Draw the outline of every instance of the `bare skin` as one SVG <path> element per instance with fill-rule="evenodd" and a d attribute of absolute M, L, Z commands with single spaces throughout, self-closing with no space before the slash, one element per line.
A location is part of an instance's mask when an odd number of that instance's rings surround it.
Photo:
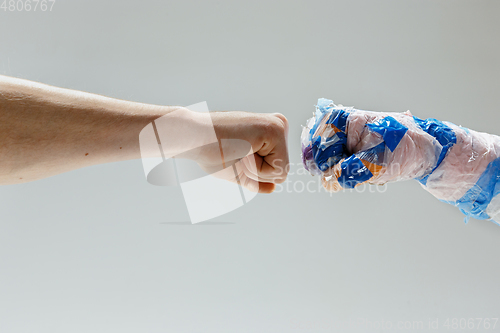
<path fill-rule="evenodd" d="M 143 128 L 157 118 L 171 114 L 173 123 L 199 127 L 200 139 L 207 128 L 200 114 L 181 107 L 151 105 L 115 99 L 88 93 L 55 87 L 22 79 L 0 76 L 0 185 L 13 184 L 33 181 L 76 169 L 93 165 L 141 158 L 139 143 L 139 134 Z M 242 184 L 251 190 L 267 193 L 273 192 L 276 183 L 285 181 L 288 158 L 286 142 L 288 127 L 286 118 L 280 114 L 259 114 L 236 111 L 230 112 L 215 112 L 210 115 L 218 139 L 240 139 L 248 141 L 252 147 L 257 168 L 256 172 L 246 170 L 242 171 L 243 180 Z M 206 156 L 212 153 L 206 152 L 193 157 L 202 167 L 208 165 L 217 156 Z M 172 147 L 172 155 L 182 152 L 183 148 L 176 143 Z"/>

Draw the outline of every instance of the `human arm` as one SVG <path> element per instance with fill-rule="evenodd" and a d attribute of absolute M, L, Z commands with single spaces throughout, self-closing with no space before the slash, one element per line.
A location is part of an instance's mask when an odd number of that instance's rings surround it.
<path fill-rule="evenodd" d="M 22 79 L 0 76 L 0 184 L 13 184 L 31 181 L 88 166 L 99 164 L 141 158 L 138 135 L 144 127 L 152 121 L 163 116 L 172 114 L 172 129 L 180 126 L 199 127 L 200 139 L 208 129 L 200 114 L 181 107 L 152 105 L 121 100 L 84 92 L 55 87 Z M 244 112 L 216 112 L 210 115 L 213 119 L 213 127 L 219 138 L 241 139 L 249 142 L 259 161 L 261 161 L 257 183 L 247 184 L 263 192 L 271 192 L 274 188 L 274 183 L 283 181 L 286 174 L 284 170 L 280 173 L 273 167 L 275 159 L 279 157 L 284 166 L 288 163 L 286 144 L 287 123 L 285 118 L 278 114 L 256 114 Z M 177 141 L 168 146 L 173 156 L 183 151 L 182 141 Z"/>

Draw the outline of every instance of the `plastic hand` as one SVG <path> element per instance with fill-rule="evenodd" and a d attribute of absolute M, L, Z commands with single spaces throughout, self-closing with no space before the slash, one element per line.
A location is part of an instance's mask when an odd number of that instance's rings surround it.
<path fill-rule="evenodd" d="M 366 182 L 372 184 L 382 184 L 392 181 L 420 178 L 431 172 L 437 162 L 442 147 L 437 140 L 422 129 L 416 122 L 410 112 L 400 113 L 389 113 L 365 111 L 335 105 L 331 100 L 319 99 L 316 114 L 309 122 L 303 133 L 303 157 L 305 165 L 314 173 L 322 175 L 322 181 L 325 188 L 331 191 L 338 191 L 345 187 L 349 189 Z"/>

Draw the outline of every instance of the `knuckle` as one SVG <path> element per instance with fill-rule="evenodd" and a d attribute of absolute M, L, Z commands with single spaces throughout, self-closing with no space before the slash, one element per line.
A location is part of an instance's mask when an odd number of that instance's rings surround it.
<path fill-rule="evenodd" d="M 287 132 L 288 124 L 287 120 L 286 119 L 283 115 L 279 114 L 280 116 L 273 115 L 272 119 L 269 123 L 270 130 L 274 133 L 279 135 L 283 135 Z"/>
<path fill-rule="evenodd" d="M 287 119 L 283 114 L 279 113 L 274 113 L 272 114 L 282 122 L 284 127 L 287 128 L 288 126 L 288 121 Z"/>

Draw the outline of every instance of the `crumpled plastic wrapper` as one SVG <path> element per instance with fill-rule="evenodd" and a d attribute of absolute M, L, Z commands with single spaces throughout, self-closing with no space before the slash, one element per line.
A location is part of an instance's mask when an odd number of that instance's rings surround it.
<path fill-rule="evenodd" d="M 310 173 L 321 177 L 323 186 L 328 190 L 334 192 L 344 189 L 352 189 L 364 183 L 380 185 L 390 182 L 414 179 L 420 182 L 423 188 L 442 201 L 457 206 L 466 216 L 466 221 L 471 217 L 500 222 L 500 136 L 477 132 L 451 123 L 430 118 L 424 120 L 414 116 L 408 111 L 403 113 L 366 111 L 334 104 L 330 99 L 318 99 L 315 113 L 304 128 L 301 136 L 303 164 Z"/>

